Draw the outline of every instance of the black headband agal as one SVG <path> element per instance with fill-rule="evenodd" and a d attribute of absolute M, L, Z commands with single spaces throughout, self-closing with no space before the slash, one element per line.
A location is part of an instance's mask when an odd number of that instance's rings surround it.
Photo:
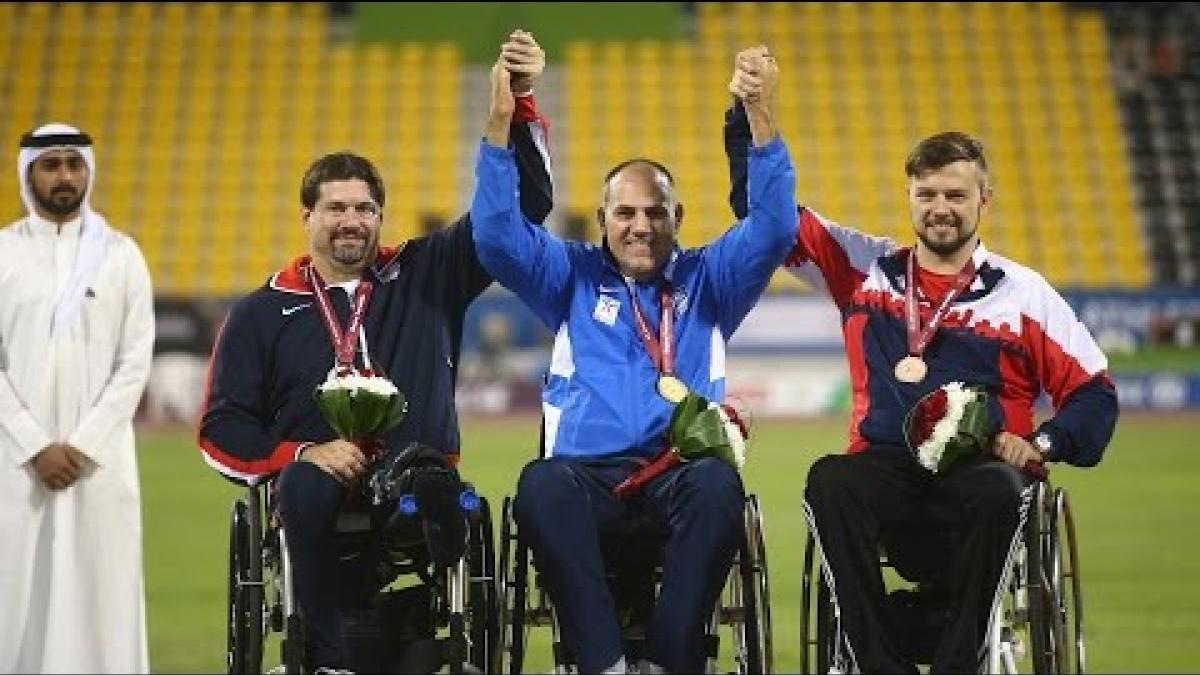
<path fill-rule="evenodd" d="M 87 133 L 59 133 L 36 136 L 33 132 L 28 132 L 21 137 L 20 148 L 31 148 L 38 149 L 59 146 L 91 146 L 93 141 Z"/>

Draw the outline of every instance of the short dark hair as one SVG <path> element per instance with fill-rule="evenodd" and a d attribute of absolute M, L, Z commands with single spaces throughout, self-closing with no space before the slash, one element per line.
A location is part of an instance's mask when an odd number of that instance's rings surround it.
<path fill-rule="evenodd" d="M 929 171 L 938 169 L 958 161 L 974 162 L 978 167 L 982 175 L 986 175 L 988 169 L 982 142 L 966 133 L 955 131 L 949 131 L 936 134 L 921 141 L 909 154 L 905 163 L 905 172 L 908 177 L 917 177 Z"/>
<path fill-rule="evenodd" d="M 623 170 L 631 166 L 639 164 L 651 167 L 655 171 L 666 178 L 669 186 L 674 190 L 675 184 L 673 176 L 666 166 L 657 161 L 646 158 L 636 157 L 621 162 L 608 171 L 604 178 L 602 192 L 605 202 L 607 202 L 609 186 L 612 179 Z"/>
<path fill-rule="evenodd" d="M 368 159 L 350 152 L 344 151 L 325 155 L 311 164 L 304 174 L 301 187 L 301 201 L 304 207 L 312 209 L 317 201 L 321 185 L 332 181 L 356 179 L 360 179 L 367 183 L 371 196 L 382 209 L 385 203 L 385 190 L 383 182 L 377 169 Z"/>

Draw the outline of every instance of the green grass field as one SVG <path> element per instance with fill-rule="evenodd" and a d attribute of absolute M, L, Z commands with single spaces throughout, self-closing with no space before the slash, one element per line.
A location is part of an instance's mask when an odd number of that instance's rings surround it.
<path fill-rule="evenodd" d="M 1052 472 L 1053 481 L 1070 489 L 1080 535 L 1089 670 L 1096 672 L 1194 672 L 1200 655 L 1200 593 L 1196 581 L 1200 548 L 1196 540 L 1196 476 L 1200 475 L 1200 455 L 1192 446 L 1200 426 L 1195 416 L 1125 417 L 1104 463 L 1090 471 L 1061 466 Z M 219 672 L 224 670 L 225 599 L 228 509 L 239 489 L 208 468 L 186 432 L 143 431 L 140 436 L 151 667 L 156 672 Z M 765 421 L 759 424 L 746 469 L 748 486 L 763 500 L 769 548 L 776 669 L 783 673 L 798 669 L 799 579 L 805 528 L 801 512 L 802 486 L 809 464 L 822 453 L 842 448 L 846 422 L 839 420 L 795 422 Z M 464 472 L 493 503 L 494 511 L 511 489 L 521 466 L 532 456 L 536 420 L 471 420 L 464 425 Z M 527 662 L 529 672 L 548 672 L 549 652 L 534 648 Z"/>

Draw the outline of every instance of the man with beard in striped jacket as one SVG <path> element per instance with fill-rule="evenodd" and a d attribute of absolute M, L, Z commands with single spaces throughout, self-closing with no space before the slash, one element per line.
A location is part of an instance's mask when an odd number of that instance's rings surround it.
<path fill-rule="evenodd" d="M 994 197 L 982 144 L 966 134 L 947 131 L 922 140 L 912 151 L 905 164 L 911 218 L 918 241 L 909 248 L 835 224 L 808 207 L 800 207 L 795 245 L 784 267 L 828 293 L 840 310 L 853 397 L 849 452 L 820 458 L 810 469 L 805 496 L 810 528 L 819 539 L 855 669 L 860 672 L 917 672 L 901 641 L 888 632 L 878 554 L 881 540 L 888 545 L 891 560 L 949 582 L 953 602 L 948 624 L 933 655 L 932 672 L 980 672 L 991 609 L 999 597 L 1000 577 L 1022 527 L 1033 479 L 1044 461 L 1087 467 L 1100 462 L 1118 417 L 1117 397 L 1103 352 L 1063 298 L 1037 272 L 985 249 L 977 229 Z M 990 449 L 937 475 L 923 468 L 907 445 L 904 418 L 923 397 L 954 381 L 982 388 L 988 393 Z M 731 203 L 738 216 L 745 212 L 747 121 L 736 101 L 726 117 L 725 135 L 732 182 Z M 1034 427 L 1034 403 L 1043 390 L 1050 396 L 1055 415 Z M 916 542 L 913 532 L 932 541 L 899 561 L 894 541 Z"/>

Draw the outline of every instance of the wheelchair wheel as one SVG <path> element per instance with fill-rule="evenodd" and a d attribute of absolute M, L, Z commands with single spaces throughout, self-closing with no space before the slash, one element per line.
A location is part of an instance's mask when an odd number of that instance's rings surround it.
<path fill-rule="evenodd" d="M 1055 672 L 1079 674 L 1085 672 L 1085 655 L 1082 595 L 1074 522 L 1067 493 L 1061 488 L 1054 490 L 1052 503 L 1047 505 L 1051 510 L 1052 526 L 1048 565 L 1050 581 L 1054 592 L 1056 618 L 1055 625 L 1058 630 L 1055 642 L 1056 662 Z"/>
<path fill-rule="evenodd" d="M 811 531 L 807 534 L 803 566 L 800 630 L 801 635 L 800 666 L 799 672 L 807 674 L 831 672 L 834 650 L 837 639 L 834 627 L 834 606 L 830 591 L 822 572 L 819 549 L 816 539 Z"/>
<path fill-rule="evenodd" d="M 765 541 L 764 541 L 761 510 L 756 496 L 751 495 L 747 498 L 744 514 L 745 541 L 738 557 L 743 612 L 739 635 L 734 639 L 745 659 L 739 659 L 745 673 L 773 673 L 773 656 L 769 599 L 769 583 Z"/>
<path fill-rule="evenodd" d="M 499 605 L 500 640 L 489 672 L 517 674 L 522 672 L 525 648 L 525 632 L 528 584 L 529 553 L 527 548 L 519 542 L 512 513 L 513 502 L 511 497 L 506 497 L 502 503 L 499 566 L 496 585 Z"/>
<path fill-rule="evenodd" d="M 476 516 L 471 518 L 467 555 L 468 583 L 466 605 L 467 619 L 465 628 L 469 637 L 468 662 L 480 672 L 498 672 L 493 669 L 499 650 L 499 613 L 495 572 L 495 553 L 490 506 L 485 498 L 481 497 L 481 504 Z"/>
<path fill-rule="evenodd" d="M 292 585 L 292 571 L 284 529 L 273 525 L 264 539 L 264 558 L 267 562 L 265 580 L 270 630 L 280 633 L 279 647 L 281 672 L 290 674 L 303 673 L 306 648 L 303 623 L 296 605 Z M 280 672 L 279 668 L 270 672 Z"/>
<path fill-rule="evenodd" d="M 1054 508 L 1047 496 L 1047 485 L 1041 482 L 1036 488 L 1030 509 L 1025 533 L 1028 621 L 1030 640 L 1030 660 L 1034 672 L 1041 673 L 1059 672 L 1057 668 L 1057 644 L 1062 631 L 1060 627 L 1054 583 L 1052 579 Z"/>
<path fill-rule="evenodd" d="M 229 673 L 261 673 L 264 632 L 263 575 L 261 550 L 262 538 L 261 510 L 257 488 L 251 487 L 233 506 L 230 523 L 227 644 L 227 668 Z"/>

